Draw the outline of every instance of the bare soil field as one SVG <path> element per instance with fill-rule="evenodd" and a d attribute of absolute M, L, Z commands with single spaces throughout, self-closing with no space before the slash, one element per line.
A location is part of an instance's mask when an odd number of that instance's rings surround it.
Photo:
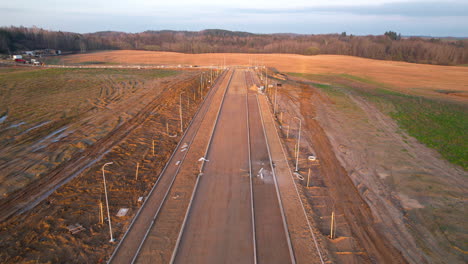
<path fill-rule="evenodd" d="M 172 70 L 154 71 L 114 70 L 58 69 L 0 68 L 0 94 L 2 122 L 0 124 L 0 168 L 2 172 L 0 191 L 3 197 L 39 178 L 73 156 L 77 152 L 81 152 L 102 138 L 108 133 L 134 116 L 152 99 L 162 91 L 162 85 L 176 78 L 162 78 L 180 73 Z"/>
<path fill-rule="evenodd" d="M 282 83 L 275 98 L 274 89 L 269 89 L 271 108 L 276 98 L 278 104 L 277 125 L 293 166 L 298 134 L 298 118 L 302 119 L 299 171 L 296 182 L 310 218 L 326 246 L 332 263 L 467 263 L 468 228 L 466 223 L 468 188 L 466 180 L 468 164 L 468 67 L 424 65 L 332 55 L 307 56 L 283 54 L 185 54 L 165 52 L 130 51 L 109 51 L 60 57 L 60 63 L 83 65 L 104 64 L 163 65 L 167 67 L 194 65 L 194 71 L 171 70 L 63 69 L 0 68 L 0 191 L 3 195 L 0 200 L 1 217 L 13 216 L 0 224 L 0 263 L 33 263 L 62 262 L 93 263 L 106 261 L 113 247 L 108 241 L 108 225 L 100 223 L 99 207 L 103 199 L 101 166 L 108 161 L 115 161 L 107 168 L 114 233 L 117 238 L 121 237 L 139 206 L 137 199 L 147 194 L 177 142 L 178 108 L 178 94 L 183 90 L 195 95 L 199 82 L 197 65 L 267 65 L 270 83 Z M 63 184 L 71 179 L 32 209 L 21 215 L 15 215 L 34 203 L 34 199 L 18 200 L 14 197 L 27 197 L 28 187 L 35 183 L 46 182 L 31 190 L 44 190 L 31 193 L 33 198 L 44 197 L 54 190 L 47 183 L 58 186 Z M 187 115 L 192 116 L 201 100 L 187 96 Z M 336 238 L 330 238 L 330 218 L 333 210 L 336 218 Z M 79 223 L 85 230 L 72 235 L 66 228 Z M 126 217 L 114 216 L 120 208 L 130 208 Z M 153 155 L 150 145 L 154 139 L 157 152 Z M 318 156 L 315 163 L 306 158 L 311 155 Z M 310 168 L 310 184 L 305 183 Z M 138 163 L 139 177 L 135 172 Z M 165 132 L 168 123 L 170 133 Z"/>
<path fill-rule="evenodd" d="M 184 90 L 183 103 L 185 126 L 197 109 L 201 100 L 198 94 L 200 84 L 199 71 L 148 70 L 66 69 L 55 70 L 2 68 L 2 88 L 11 93 L 1 93 L 9 98 L 1 98 L 7 107 L 3 125 L 8 133 L 2 134 L 2 143 L 6 151 L 2 152 L 2 187 L 5 193 L 0 201 L 3 220 L 0 226 L 1 263 L 98 263 L 107 260 L 115 245 L 109 242 L 109 230 L 100 214 L 101 204 L 105 212 L 101 166 L 110 161 L 115 163 L 106 168 L 109 203 L 114 237 L 120 239 L 140 205 L 139 197 L 147 195 L 180 137 L 179 94 Z M 37 174 L 24 180 L 17 175 L 29 173 L 29 167 L 36 167 Z M 127 215 L 119 217 L 115 214 L 122 208 L 128 208 Z M 13 132 L 10 125 L 25 122 L 21 127 Z M 69 231 L 72 226 L 81 226 L 76 234 Z M 72 108 L 75 112 L 72 119 L 67 114 Z M 60 123 L 52 128 L 40 123 L 50 124 Z M 13 166 L 13 160 L 25 166 Z M 18 100 L 29 104 L 15 104 Z M 49 166 L 39 166 L 48 161 Z M 17 137 L 30 133 L 29 137 Z"/>
<path fill-rule="evenodd" d="M 411 263 L 464 263 L 466 256 L 467 227 L 465 222 L 467 189 L 465 170 L 444 160 L 439 153 L 423 145 L 405 131 L 390 113 L 398 106 L 381 95 L 375 100 L 361 90 L 380 89 L 378 85 L 356 80 L 351 82 L 347 77 L 325 76 L 294 74 L 308 79 L 290 77 L 278 91 L 279 112 L 283 113 L 277 115 L 285 143 L 293 157 L 298 134 L 298 125 L 295 116 L 303 119 L 300 170 L 304 178 L 311 167 L 311 184 L 308 189 L 304 180 L 302 190 L 308 201 L 316 223 L 324 236 L 330 233 L 330 214 L 335 207 L 337 220 L 337 238 L 329 241 L 329 248 L 336 261 L 346 263 L 381 262 L 372 250 L 380 251 L 377 237 L 386 237 L 395 248 Z M 462 130 L 467 125 L 462 121 L 455 124 L 461 126 L 453 136 L 461 145 L 467 139 Z M 318 157 L 319 163 L 310 162 L 306 158 L 313 153 Z M 416 105 L 418 100 L 424 105 L 424 96 L 414 101 L 400 103 Z M 274 103 L 273 88 L 269 96 Z M 466 161 L 466 154 L 462 154 L 461 159 Z M 442 103 L 436 110 L 446 107 Z M 462 112 L 467 110 L 462 104 Z M 436 119 L 434 126 L 439 126 Z M 418 125 L 427 128 L 425 124 Z"/>
<path fill-rule="evenodd" d="M 382 61 L 349 56 L 333 55 L 322 55 L 310 56 L 286 54 L 187 54 L 168 52 L 134 51 L 122 50 L 65 56 L 62 61 L 66 63 L 85 63 L 89 62 L 102 63 L 169 65 L 179 64 L 184 65 L 264 65 L 275 68 L 282 72 L 294 72 L 298 73 L 343 75 L 352 78 L 361 78 L 369 82 L 382 83 L 392 89 L 412 94 L 420 94 L 466 101 L 468 94 L 468 67 L 439 66 L 390 61 Z"/>

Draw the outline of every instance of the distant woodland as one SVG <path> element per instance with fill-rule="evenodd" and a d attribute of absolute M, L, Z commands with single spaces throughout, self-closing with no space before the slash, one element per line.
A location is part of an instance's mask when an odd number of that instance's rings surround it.
<path fill-rule="evenodd" d="M 147 31 L 140 33 L 128 33 L 108 31 L 84 34 L 56 31 L 50 31 L 35 27 L 31 28 L 21 27 L 0 27 L 0 53 L 7 54 L 13 54 L 21 51 L 41 49 L 56 49 L 64 51 L 79 52 L 120 49 L 181 52 L 186 53 L 287 53 L 307 55 L 327 54 L 348 55 L 375 59 L 403 61 L 417 63 L 448 65 L 468 64 L 468 39 L 411 37 L 402 37 L 395 32 L 390 31 L 378 36 L 356 36 L 345 34 L 304 35 L 294 34 L 255 34 L 244 32 L 235 32 L 223 30 L 206 30 L 197 32 L 183 31 Z"/>

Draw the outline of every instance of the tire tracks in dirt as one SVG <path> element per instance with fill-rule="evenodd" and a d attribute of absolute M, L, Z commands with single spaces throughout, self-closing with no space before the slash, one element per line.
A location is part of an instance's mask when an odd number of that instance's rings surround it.
<path fill-rule="evenodd" d="M 58 188 L 88 168 L 100 159 L 104 155 L 131 133 L 136 128 L 144 122 L 153 112 L 157 111 L 163 106 L 159 104 L 161 98 L 172 92 L 170 86 L 177 86 L 191 79 L 197 79 L 199 76 L 179 80 L 170 84 L 166 85 L 160 93 L 138 113 L 118 127 L 113 130 L 94 144 L 83 151 L 84 152 L 74 154 L 71 159 L 55 168 L 43 177 L 12 193 L 0 201 L 0 221 L 4 221 L 17 214 L 20 214 L 32 208 Z"/>

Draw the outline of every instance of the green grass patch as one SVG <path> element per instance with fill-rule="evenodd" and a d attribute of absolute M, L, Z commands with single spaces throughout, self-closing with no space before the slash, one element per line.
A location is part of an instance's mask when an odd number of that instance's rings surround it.
<path fill-rule="evenodd" d="M 58 56 L 49 56 L 51 57 L 46 57 L 40 60 L 44 60 L 42 61 L 47 65 L 62 65 L 63 63 L 62 58 Z"/>
<path fill-rule="evenodd" d="M 358 88 L 354 88 L 358 93 L 376 104 L 382 112 L 387 112 L 390 116 L 398 122 L 399 126 L 428 147 L 436 149 L 443 157 L 453 163 L 462 166 L 466 171 L 468 168 L 468 139 L 466 131 L 468 131 L 468 106 L 464 104 L 425 98 L 425 97 L 409 95 L 380 88 L 373 90 L 366 90 Z M 391 111 L 388 111 L 389 104 L 393 107 Z"/>
<path fill-rule="evenodd" d="M 366 78 L 358 76 L 347 74 L 337 74 L 339 75 L 334 75 L 336 76 L 345 78 L 351 80 L 359 82 L 368 84 L 375 85 L 379 87 L 386 87 L 387 85 L 383 83 L 375 81 L 370 78 Z"/>
<path fill-rule="evenodd" d="M 387 89 L 383 85 L 373 81 L 359 77 L 340 74 L 341 77 L 361 82 L 374 84 L 378 87 L 375 89 L 370 89 L 354 86 L 347 86 L 342 89 L 349 89 L 355 92 L 359 95 L 374 103 L 381 111 L 389 115 L 398 122 L 399 126 L 428 147 L 435 149 L 447 160 L 462 167 L 466 170 L 468 169 L 468 132 L 468 105 L 462 103 L 432 99 L 420 96 L 410 95 Z M 313 76 L 305 74 L 293 74 L 291 75 L 313 79 Z M 329 86 L 313 84 L 320 88 L 327 88 Z"/>
<path fill-rule="evenodd" d="M 319 74 L 301 73 L 297 73 L 289 72 L 286 74 L 297 77 L 301 77 L 309 79 L 317 79 L 329 77 L 330 75 L 323 74 Z"/>
<path fill-rule="evenodd" d="M 434 90 L 435 92 L 443 94 L 449 94 L 460 93 L 464 93 L 464 91 L 456 90 L 452 90 L 445 89 L 441 90 Z"/>

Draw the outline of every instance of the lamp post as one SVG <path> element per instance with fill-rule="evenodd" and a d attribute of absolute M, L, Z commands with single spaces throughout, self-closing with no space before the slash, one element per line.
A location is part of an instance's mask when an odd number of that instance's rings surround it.
<path fill-rule="evenodd" d="M 105 166 L 112 164 L 114 163 L 112 162 L 107 162 L 109 163 L 105 163 L 102 167 L 102 170 L 104 187 L 106 203 L 108 218 L 109 223 L 110 241 L 108 242 L 115 242 L 115 240 L 113 237 L 111 223 L 111 218 L 109 208 L 107 191 L 106 184 L 105 172 L 104 170 Z"/>
<path fill-rule="evenodd" d="M 295 171 L 298 171 L 298 161 L 299 155 L 300 143 L 301 127 L 301 119 L 297 118 L 299 117 L 293 117 L 298 120 L 299 120 L 299 129 L 297 145 L 296 154 L 296 166 Z"/>
<path fill-rule="evenodd" d="M 183 93 L 184 93 L 186 92 L 181 92 L 179 98 L 180 96 L 180 130 L 182 134 L 183 132 L 183 121 L 182 106 L 182 97 L 181 97 Z"/>

